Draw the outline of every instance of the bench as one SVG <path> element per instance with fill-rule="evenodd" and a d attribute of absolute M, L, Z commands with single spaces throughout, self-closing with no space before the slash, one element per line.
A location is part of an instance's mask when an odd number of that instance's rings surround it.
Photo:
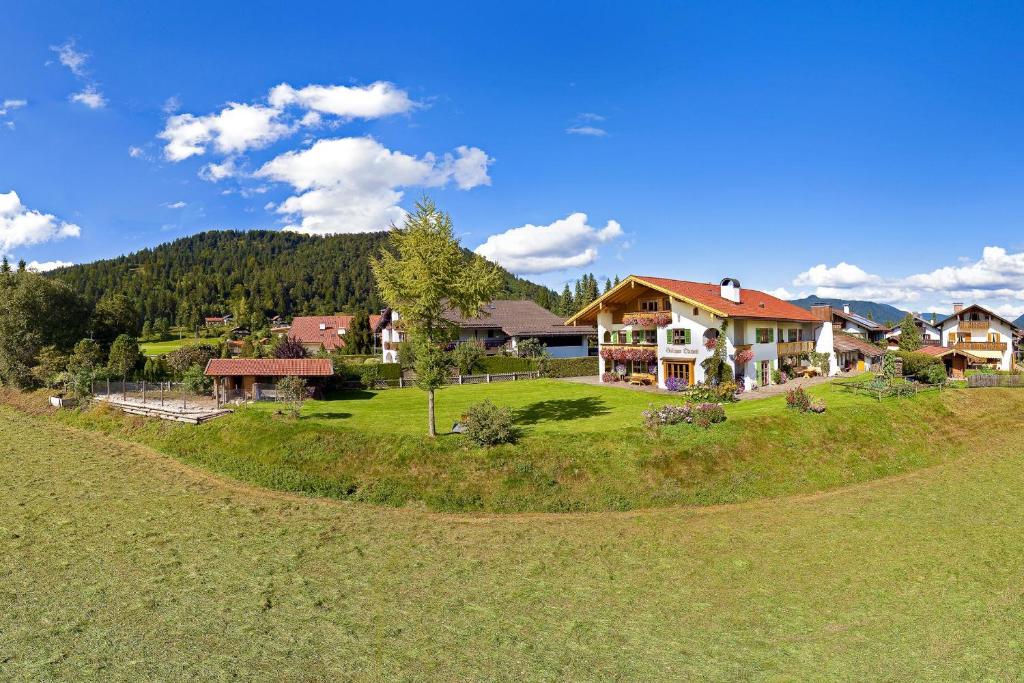
<path fill-rule="evenodd" d="M 648 373 L 635 373 L 629 376 L 629 383 L 635 385 L 648 385 L 656 383 L 657 379 L 655 375 Z"/>

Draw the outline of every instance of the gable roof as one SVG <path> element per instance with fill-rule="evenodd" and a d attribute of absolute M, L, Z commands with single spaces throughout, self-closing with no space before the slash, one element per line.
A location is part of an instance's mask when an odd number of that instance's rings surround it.
<path fill-rule="evenodd" d="M 445 311 L 444 317 L 461 328 L 475 329 L 488 328 L 501 328 L 508 336 L 555 336 L 578 335 L 597 332 L 595 328 L 586 326 L 571 328 L 565 327 L 563 319 L 532 301 L 528 300 L 495 300 L 481 307 L 480 311 L 476 316 L 464 317 L 457 311 Z"/>
<path fill-rule="evenodd" d="M 293 318 L 291 327 L 287 334 L 289 338 L 303 344 L 320 344 L 328 351 L 345 347 L 344 337 L 338 334 L 339 329 L 347 330 L 351 328 L 354 315 L 337 315 L 333 316 L 302 316 Z M 380 319 L 380 315 L 370 315 L 370 330 L 374 331 Z M 319 329 L 321 324 L 325 326 L 323 330 Z"/>
<path fill-rule="evenodd" d="M 216 359 L 209 360 L 204 373 L 207 376 L 268 376 L 273 377 L 296 376 L 310 377 L 315 376 L 333 376 L 333 362 L 329 359 Z"/>
<path fill-rule="evenodd" d="M 631 275 L 565 322 L 568 326 L 596 311 L 606 299 L 632 283 L 643 285 L 687 303 L 704 309 L 722 318 L 743 318 L 821 323 L 821 321 L 805 309 L 761 291 L 747 288 L 741 288 L 740 303 L 722 298 L 719 284 L 688 281 L 656 277 Z"/>
<path fill-rule="evenodd" d="M 833 308 L 832 310 L 833 314 L 859 325 L 870 331 L 888 331 L 890 328 L 877 322 L 855 313 L 848 313 L 844 311 Z"/>
<path fill-rule="evenodd" d="M 993 318 L 1000 320 L 1010 326 L 1011 330 L 1019 329 L 1014 323 L 982 306 L 978 304 L 971 304 L 941 321 L 937 327 L 944 328 L 947 323 L 952 323 L 957 321 L 960 315 L 973 309 L 981 312 Z"/>
<path fill-rule="evenodd" d="M 858 351 L 867 357 L 875 358 L 884 355 L 884 351 L 875 345 L 861 338 L 841 332 L 835 332 L 833 339 L 833 347 L 836 352 L 845 352 Z"/>
<path fill-rule="evenodd" d="M 919 348 L 915 353 L 923 353 L 927 355 L 942 358 L 948 355 L 961 355 L 975 362 L 982 363 L 984 359 L 961 349 L 932 345 Z"/>

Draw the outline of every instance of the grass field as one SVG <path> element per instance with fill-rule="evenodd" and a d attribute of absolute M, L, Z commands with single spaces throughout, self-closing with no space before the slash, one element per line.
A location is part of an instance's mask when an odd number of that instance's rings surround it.
<path fill-rule="evenodd" d="M 445 388 L 438 393 L 439 423 L 445 429 L 472 403 L 487 398 L 512 408 L 525 433 L 519 444 L 488 449 L 473 448 L 462 436 L 445 435 L 432 442 L 425 437 L 425 395 L 418 390 L 357 391 L 336 400 L 307 403 L 300 420 L 274 414 L 275 404 L 258 404 L 198 427 L 146 420 L 107 410 L 61 413 L 55 418 L 148 445 L 193 464 L 268 488 L 392 506 L 423 506 L 436 511 L 490 511 L 494 512 L 623 510 L 678 504 L 717 504 L 825 490 L 903 472 L 949 460 L 1016 427 L 1024 402 L 1024 391 L 950 391 L 879 403 L 868 397 L 814 388 L 830 407 L 824 415 L 800 414 L 785 408 L 783 396 L 727 406 L 729 420 L 706 431 L 692 425 L 678 425 L 653 436 L 641 429 L 640 412 L 651 402 L 670 402 L 674 397 L 550 380 L 536 381 Z"/>
<path fill-rule="evenodd" d="M 1021 676 L 1024 567 L 1024 470 L 1019 429 L 988 433 L 961 457 L 937 466 L 829 493 L 710 508 L 669 508 L 639 512 L 553 515 L 449 515 L 296 497 L 248 487 L 94 431 L 70 428 L 47 418 L 0 406 L 0 678 L 7 680 L 283 680 L 1013 680 Z"/>
<path fill-rule="evenodd" d="M 140 350 L 143 355 L 150 356 L 162 355 L 176 350 L 184 346 L 211 341 L 204 339 L 197 339 L 193 337 L 183 337 L 185 338 L 154 342 L 140 342 Z"/>

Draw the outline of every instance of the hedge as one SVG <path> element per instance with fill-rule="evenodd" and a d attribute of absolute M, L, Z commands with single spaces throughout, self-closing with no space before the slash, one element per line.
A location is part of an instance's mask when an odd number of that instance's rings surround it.
<path fill-rule="evenodd" d="M 563 359 L 550 359 L 548 363 L 548 377 L 569 377 L 596 376 L 598 373 L 598 357 L 592 357 L 567 358 Z"/>
<path fill-rule="evenodd" d="M 942 364 L 942 360 L 934 356 L 927 354 L 918 352 L 896 351 L 892 351 L 893 354 L 902 359 L 904 376 L 917 375 L 921 375 L 929 365 Z"/>
<path fill-rule="evenodd" d="M 481 374 L 501 374 L 517 372 L 527 372 L 537 370 L 537 363 L 536 359 L 528 358 L 520 358 L 513 356 L 487 356 L 478 361 L 474 368 L 474 372 Z"/>

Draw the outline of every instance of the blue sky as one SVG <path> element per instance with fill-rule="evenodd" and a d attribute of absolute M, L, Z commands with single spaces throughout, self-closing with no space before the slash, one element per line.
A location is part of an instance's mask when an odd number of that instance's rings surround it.
<path fill-rule="evenodd" d="M 0 251 L 34 262 L 86 262 L 213 228 L 289 228 L 317 232 L 381 229 L 425 191 L 451 212 L 465 244 L 540 282 L 556 287 L 586 271 L 606 275 L 637 273 L 705 280 L 735 275 L 747 286 L 794 295 L 810 293 L 885 301 L 917 310 L 948 310 L 953 300 L 979 301 L 1013 317 L 1024 312 L 1024 206 L 1021 127 L 1024 99 L 1021 5 L 992 3 L 681 4 L 569 3 L 423 3 L 241 4 L 68 3 L 57 11 L 26 2 L 7 2 L 0 37 Z"/>

